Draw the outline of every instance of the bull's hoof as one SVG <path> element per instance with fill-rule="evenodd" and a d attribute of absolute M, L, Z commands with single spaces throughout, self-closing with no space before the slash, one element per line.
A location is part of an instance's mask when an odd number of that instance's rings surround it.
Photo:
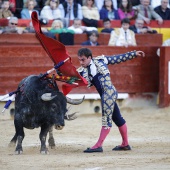
<path fill-rule="evenodd" d="M 50 154 L 49 153 L 48 149 L 44 150 L 41 150 L 40 153 L 44 155 Z"/>
<path fill-rule="evenodd" d="M 23 150 L 21 145 L 17 145 L 16 149 L 15 150 L 15 154 L 17 154 L 18 155 L 23 153 Z M 18 137 L 18 139 L 19 139 L 19 138 Z"/>
<path fill-rule="evenodd" d="M 51 149 L 55 149 L 55 145 L 49 145 L 49 146 Z"/>
<path fill-rule="evenodd" d="M 49 147 L 52 149 L 56 148 L 55 147 L 55 143 L 54 138 L 52 138 L 52 137 L 48 139 Z"/>
<path fill-rule="evenodd" d="M 15 153 L 17 155 L 23 154 L 23 151 L 21 150 L 16 150 Z"/>
<path fill-rule="evenodd" d="M 10 142 L 8 145 L 8 147 L 15 147 L 16 145 L 16 143 L 14 142 Z"/>

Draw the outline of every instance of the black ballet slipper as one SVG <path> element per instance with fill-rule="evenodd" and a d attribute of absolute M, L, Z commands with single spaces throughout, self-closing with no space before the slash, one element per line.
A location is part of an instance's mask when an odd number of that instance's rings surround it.
<path fill-rule="evenodd" d="M 84 153 L 88 153 L 99 152 L 103 152 L 103 148 L 101 147 L 99 147 L 94 149 L 88 148 L 85 150 L 84 149 Z"/>
<path fill-rule="evenodd" d="M 127 146 L 117 146 L 111 150 L 115 151 L 126 151 L 131 150 L 131 148 L 128 144 Z"/>

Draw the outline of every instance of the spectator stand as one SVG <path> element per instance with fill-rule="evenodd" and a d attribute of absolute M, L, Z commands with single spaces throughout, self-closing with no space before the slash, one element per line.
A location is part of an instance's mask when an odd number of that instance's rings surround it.
<path fill-rule="evenodd" d="M 39 45 L 39 42 L 36 37 L 35 34 L 30 33 L 26 33 L 19 35 L 14 33 L 12 34 L 0 34 L 0 45 L 8 45 L 12 44 L 21 45 Z M 139 47 L 140 45 L 145 46 L 156 46 L 160 47 L 162 44 L 163 43 L 162 38 L 162 34 L 151 34 L 151 36 L 148 36 L 148 34 L 136 34 L 135 37 L 136 37 L 136 41 Z M 88 40 L 88 38 L 87 34 L 83 33 L 84 34 L 74 34 L 74 45 L 79 45 L 83 42 Z M 99 44 L 102 45 L 108 46 L 109 38 L 110 38 L 110 34 L 104 33 L 100 33 L 98 40 Z M 56 33 L 56 38 L 59 39 L 59 35 L 57 34 Z"/>
<path fill-rule="evenodd" d="M 146 25 L 154 29 L 155 31 L 156 29 L 159 34 L 163 34 L 163 41 L 164 41 L 169 38 L 170 38 L 170 20 L 164 20 L 163 24 L 161 25 L 159 25 L 157 21 L 153 20 L 149 23 L 151 24 Z M 111 21 L 112 26 L 114 29 L 122 27 L 121 26 L 121 21 L 119 20 L 113 20 L 115 21 Z M 103 27 L 103 22 L 101 19 L 98 23 L 98 27 L 99 33 Z M 135 20 L 131 20 L 131 24 L 132 26 L 135 22 Z"/>
<path fill-rule="evenodd" d="M 158 21 L 152 20 L 150 24 L 148 25 L 146 25 L 156 30 L 159 34 L 163 34 L 163 41 L 164 41 L 169 38 L 170 38 L 170 22 L 169 20 L 165 20 L 162 25 L 160 25 L 156 22 Z M 19 23 L 18 26 L 23 27 L 24 27 L 28 26 L 31 20 L 29 20 L 19 19 Z M 119 20 L 112 20 L 111 23 L 113 28 L 120 28 L 121 26 L 121 21 Z M 0 27 L 3 26 L 9 25 L 8 24 L 8 20 L 6 19 L 0 19 Z M 100 32 L 103 27 L 103 22 L 104 21 L 100 20 L 98 22 L 98 31 Z M 50 28 L 52 23 L 52 20 L 50 20 L 47 25 L 42 25 L 42 27 L 46 27 Z M 131 25 L 133 25 L 135 21 L 136 20 L 132 20 L 131 23 Z M 70 21 L 70 25 L 74 24 L 73 23 L 73 21 Z M 84 25 L 83 22 L 82 25 Z"/>

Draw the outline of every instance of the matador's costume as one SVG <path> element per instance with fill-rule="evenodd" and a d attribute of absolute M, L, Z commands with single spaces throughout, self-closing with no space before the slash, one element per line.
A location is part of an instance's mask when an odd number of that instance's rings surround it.
<path fill-rule="evenodd" d="M 136 57 L 136 51 L 131 51 L 133 52 L 128 52 L 124 54 L 109 56 L 99 56 L 95 58 L 93 58 L 90 64 L 94 65 L 96 65 L 92 67 L 95 68 L 96 66 L 96 72 L 93 78 L 93 75 L 89 75 L 88 70 L 88 68 L 86 68 L 82 67 L 78 68 L 78 72 L 85 78 L 86 78 L 88 82 L 88 86 L 94 85 L 99 93 L 101 98 L 102 112 L 102 126 L 108 127 L 112 127 L 112 120 L 119 127 L 126 123 L 125 122 L 125 121 L 121 115 L 118 107 L 116 103 L 117 95 L 118 97 L 117 92 L 111 81 L 110 74 L 109 70 L 107 65 L 112 64 L 118 64 L 125 61 L 130 60 Z M 92 68 L 90 68 L 91 70 L 92 72 Z"/>
<path fill-rule="evenodd" d="M 94 152 L 103 152 L 103 150 L 102 145 L 112 126 L 112 120 L 118 127 L 120 133 L 122 137 L 122 144 L 112 149 L 113 150 L 119 151 L 124 150 L 131 150 L 131 148 L 128 143 L 128 139 L 126 122 L 125 121 L 121 115 L 120 112 L 119 108 L 116 102 L 117 96 L 117 92 L 111 81 L 110 74 L 109 70 L 107 65 L 112 64 L 118 64 L 134 58 L 137 57 L 136 52 L 137 51 L 131 51 L 133 52 L 128 52 L 124 54 L 109 56 L 99 56 L 95 58 L 92 59 L 88 67 L 87 68 L 81 67 L 77 70 L 81 75 L 82 76 L 87 79 L 88 83 L 88 86 L 94 85 L 99 93 L 101 98 L 102 112 L 102 126 L 99 138 L 97 142 L 93 147 L 87 149 L 83 151 L 87 153 Z"/>

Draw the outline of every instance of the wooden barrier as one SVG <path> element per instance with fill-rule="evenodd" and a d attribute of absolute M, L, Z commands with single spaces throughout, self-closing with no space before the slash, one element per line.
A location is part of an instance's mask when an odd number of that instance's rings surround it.
<path fill-rule="evenodd" d="M 93 51 L 93 55 L 96 56 L 103 54 L 108 55 L 124 53 L 128 51 L 135 50 L 143 50 L 146 54 L 146 58 L 139 58 L 123 63 L 119 65 L 109 66 L 113 83 L 116 87 L 119 92 L 132 94 L 131 93 L 158 92 L 159 92 L 159 107 L 165 107 L 170 105 L 170 90 L 170 86 L 169 82 L 170 76 L 168 64 L 170 60 L 169 54 L 170 52 L 170 47 L 161 47 L 161 54 L 160 58 L 157 56 L 156 51 L 160 46 L 162 42 L 159 34 L 157 34 L 144 37 L 141 35 L 138 36 L 137 41 L 141 42 L 145 45 L 142 46 L 125 48 L 123 47 L 117 47 L 103 46 L 97 47 L 87 46 Z M 35 74 L 44 73 L 53 67 L 53 63 L 47 55 L 37 39 L 36 40 L 35 34 L 24 34 L 20 35 L 16 34 L 2 34 L 0 37 L 0 64 L 1 62 L 0 71 L 0 95 L 8 93 L 16 89 L 19 82 L 23 78 L 31 74 Z M 79 65 L 77 58 L 77 50 L 83 46 L 74 45 L 76 46 L 66 46 L 68 52 L 72 58 L 73 63 L 77 68 Z M 71 92 L 72 94 L 81 93 L 92 93 L 96 92 L 94 88 L 88 89 L 85 87 L 80 87 L 72 90 Z M 104 34 L 101 37 L 101 41 L 105 42 L 107 39 Z M 80 42 L 80 35 L 77 35 L 76 43 Z M 60 90 L 62 83 L 58 82 Z"/>
<path fill-rule="evenodd" d="M 159 78 L 159 106 L 161 107 L 165 107 L 170 106 L 170 54 L 169 56 L 170 52 L 170 47 L 161 47 L 160 52 L 160 63 L 159 65 L 160 69 L 159 73 L 160 71 Z"/>
<path fill-rule="evenodd" d="M 31 33 L 25 33 L 23 34 L 0 34 L 0 45 L 3 44 L 3 45 L 8 44 L 21 44 L 28 45 L 30 44 L 35 45 L 39 45 L 39 42 L 36 37 L 35 34 Z M 136 40 L 138 45 L 143 46 L 161 46 L 162 44 L 162 34 L 136 34 Z M 74 43 L 75 45 L 79 45 L 83 42 L 87 40 L 88 38 L 86 34 L 74 34 Z M 110 38 L 110 34 L 102 33 L 101 34 L 100 32 L 98 41 L 100 45 L 108 45 L 109 40 Z M 56 37 L 58 38 L 58 36 L 56 33 Z"/>
<path fill-rule="evenodd" d="M 13 33 L 9 34 L 0 34 L 0 45 L 4 45 L 8 44 L 9 45 L 13 44 L 30 45 L 30 44 L 33 45 L 39 45 L 40 43 L 38 39 L 37 39 L 35 34 L 34 33 L 30 33 L 18 34 Z"/>
<path fill-rule="evenodd" d="M 146 57 L 143 58 L 139 57 L 130 61 L 116 65 L 109 66 L 110 71 L 112 80 L 113 83 L 119 92 L 126 93 L 135 93 L 154 92 L 158 92 L 159 80 L 159 58 L 156 54 L 157 48 L 160 46 L 153 46 L 149 47 L 147 46 L 131 47 L 127 48 L 121 47 L 114 47 L 104 46 L 96 47 L 88 46 L 92 51 L 94 56 L 105 54 L 106 55 L 119 54 L 134 50 L 141 50 L 146 53 Z M 1 62 L 0 71 L 0 95 L 2 95 L 10 92 L 16 90 L 17 86 L 21 79 L 29 75 L 34 74 L 44 73 L 53 67 L 53 63 L 44 50 L 41 45 L 0 45 L 0 64 Z M 66 46 L 67 51 L 72 58 L 72 61 L 76 68 L 80 67 L 77 58 L 77 50 L 83 46 Z M 86 87 L 78 87 L 71 91 L 71 94 L 84 93 L 96 93 L 94 87 L 89 89 Z M 60 90 L 62 83 L 58 83 Z"/>

